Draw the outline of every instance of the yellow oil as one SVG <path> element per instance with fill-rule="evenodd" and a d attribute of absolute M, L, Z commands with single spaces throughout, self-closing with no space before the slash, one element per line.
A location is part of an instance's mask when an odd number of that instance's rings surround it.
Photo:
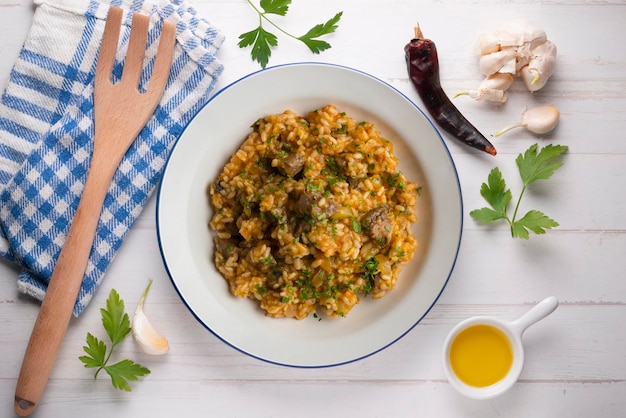
<path fill-rule="evenodd" d="M 476 387 L 485 387 L 496 383 L 505 377 L 511 368 L 513 361 L 513 355 L 511 343 L 504 333 L 495 327 L 481 324 L 468 327 L 459 333 L 452 342 L 450 350 L 450 362 L 453 371 L 459 379 L 468 385 Z"/>

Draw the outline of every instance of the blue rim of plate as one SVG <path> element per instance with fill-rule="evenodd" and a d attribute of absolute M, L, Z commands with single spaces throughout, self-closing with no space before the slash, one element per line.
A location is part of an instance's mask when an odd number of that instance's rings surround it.
<path fill-rule="evenodd" d="M 454 269 L 460 248 L 463 228 L 463 203 L 458 172 L 449 150 L 438 129 L 426 115 L 424 111 L 403 93 L 388 83 L 366 72 L 343 65 L 321 62 L 294 62 L 265 68 L 248 74 L 234 81 L 217 91 L 187 124 L 173 145 L 163 170 L 162 178 L 157 191 L 156 222 L 156 230 L 159 249 L 165 269 L 175 290 L 183 303 L 195 319 L 205 328 L 221 341 L 243 354 L 270 364 L 295 368 L 309 369 L 335 367 L 359 361 L 372 356 L 386 349 L 401 339 L 416 327 L 434 307 L 447 285 Z M 221 96 L 243 81 L 261 74 L 286 68 L 285 67 L 313 66 L 337 68 L 364 76 L 384 86 L 401 97 L 418 111 L 429 124 L 438 137 L 446 153 L 455 177 L 459 204 L 459 225 L 454 252 L 447 275 L 440 289 L 422 315 L 415 319 L 413 323 L 395 337 L 379 347 L 363 354 L 326 364 L 305 365 L 273 360 L 256 354 L 233 343 L 214 330 L 202 319 L 188 302 L 181 291 L 168 264 L 163 246 L 160 224 L 160 212 L 164 178 L 171 159 L 177 146 L 189 127 L 203 110 Z"/>

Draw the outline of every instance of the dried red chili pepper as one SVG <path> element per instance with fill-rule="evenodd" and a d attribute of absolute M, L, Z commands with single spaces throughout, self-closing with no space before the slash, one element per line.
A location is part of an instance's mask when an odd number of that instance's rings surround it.
<path fill-rule="evenodd" d="M 439 67 L 437 51 L 434 42 L 429 39 L 424 39 L 420 27 L 415 26 L 415 37 L 405 47 L 405 55 L 409 76 L 412 83 L 430 114 L 441 128 L 464 143 L 492 155 L 496 155 L 496 149 L 461 113 L 450 100 L 441 87 L 439 75 Z"/>

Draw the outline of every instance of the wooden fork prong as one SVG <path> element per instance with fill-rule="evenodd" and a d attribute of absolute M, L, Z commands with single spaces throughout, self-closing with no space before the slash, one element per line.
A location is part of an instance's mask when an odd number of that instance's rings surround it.
<path fill-rule="evenodd" d="M 175 45 L 176 37 L 176 29 L 175 25 L 169 22 L 164 22 L 159 40 L 159 44 L 154 63 L 153 70 L 148 85 L 146 93 L 147 95 L 160 97 L 169 77 Z M 150 102 L 156 102 L 155 98 L 150 98 Z"/>
<path fill-rule="evenodd" d="M 141 14 L 135 13 L 132 18 L 131 29 L 126 58 L 122 75 L 121 82 L 129 88 L 137 90 L 142 72 L 150 21 L 149 17 Z"/>
<path fill-rule="evenodd" d="M 118 46 L 119 35 L 122 21 L 123 10 L 121 8 L 111 7 L 108 13 L 103 37 L 99 52 L 96 69 L 96 81 L 101 80 L 99 81 L 111 80 L 113 67 Z"/>

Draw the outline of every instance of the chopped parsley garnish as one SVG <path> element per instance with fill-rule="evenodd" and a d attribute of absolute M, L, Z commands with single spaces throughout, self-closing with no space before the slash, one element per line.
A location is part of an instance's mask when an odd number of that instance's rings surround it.
<path fill-rule="evenodd" d="M 257 283 L 254 287 L 257 294 L 261 295 L 265 294 L 268 290 L 266 287 L 258 284 Z"/>
<path fill-rule="evenodd" d="M 313 180 L 307 180 L 305 186 L 307 190 L 314 192 L 323 192 L 324 188 L 322 184 L 317 183 Z"/>
<path fill-rule="evenodd" d="M 404 178 L 400 172 L 395 172 L 397 173 L 388 173 L 386 174 L 384 179 L 388 186 L 392 188 L 395 188 L 401 191 L 402 191 L 406 188 L 406 184 L 404 180 Z"/>
<path fill-rule="evenodd" d="M 261 263 L 265 265 L 271 265 L 276 263 L 276 262 L 273 257 L 269 256 L 271 257 L 264 258 L 259 260 L 260 262 Z"/>
<path fill-rule="evenodd" d="M 347 133 L 347 127 L 346 125 L 342 125 L 341 128 L 337 129 L 336 132 L 338 134 L 342 135 Z"/>
<path fill-rule="evenodd" d="M 374 257 L 369 258 L 361 267 L 363 271 L 363 276 L 366 281 L 366 285 L 363 291 L 367 296 L 375 286 L 375 279 L 377 275 L 380 263 L 381 262 Z"/>
<path fill-rule="evenodd" d="M 354 232 L 359 233 L 361 233 L 362 229 L 362 226 L 360 222 L 353 216 L 351 218 L 351 224 L 354 231 Z"/>

